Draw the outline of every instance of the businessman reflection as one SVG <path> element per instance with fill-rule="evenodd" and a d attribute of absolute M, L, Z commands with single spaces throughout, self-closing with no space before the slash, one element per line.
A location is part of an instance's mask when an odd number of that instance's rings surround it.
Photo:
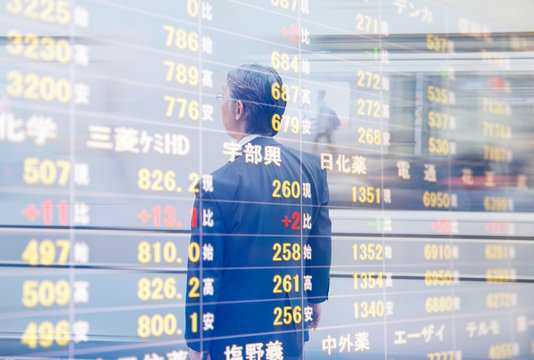
<path fill-rule="evenodd" d="M 321 316 L 320 304 L 328 298 L 331 252 L 331 224 L 328 212 L 329 197 L 325 172 L 320 169 L 319 157 L 288 148 L 273 139 L 279 127 L 275 120 L 285 112 L 287 87 L 274 69 L 255 64 L 242 66 L 229 72 L 222 92 L 218 97 L 221 103 L 222 120 L 228 134 L 240 144 L 239 155 L 212 174 L 210 184 L 202 183 L 195 204 L 188 268 L 186 312 L 186 341 L 191 350 L 191 359 L 302 359 L 304 342 L 308 340 L 308 330 L 318 327 Z"/>

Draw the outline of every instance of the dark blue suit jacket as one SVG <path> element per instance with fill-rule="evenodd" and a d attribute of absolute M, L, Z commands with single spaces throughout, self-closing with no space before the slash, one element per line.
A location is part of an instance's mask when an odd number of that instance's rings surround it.
<path fill-rule="evenodd" d="M 325 171 L 320 169 L 320 162 L 317 156 L 287 148 L 270 137 L 258 137 L 249 144 L 262 147 L 260 153 L 264 159 L 266 147 L 280 148 L 281 165 L 249 162 L 244 154 L 213 173 L 213 191 L 204 191 L 202 184 L 195 203 L 197 217 L 193 221 L 191 243 L 198 243 L 200 249 L 213 249 L 213 259 L 208 255 L 188 264 L 188 284 L 186 308 L 186 339 L 188 346 L 197 351 L 209 351 L 213 360 L 224 358 L 226 347 L 241 346 L 245 358 L 246 344 L 261 343 L 264 352 L 268 343 L 278 341 L 283 348 L 283 356 L 299 356 L 308 335 L 304 310 L 311 303 L 324 302 L 328 296 L 331 253 L 331 224 L 328 212 L 329 196 Z M 311 274 L 311 290 L 303 285 Z M 212 293 L 206 280 L 213 285 Z"/>

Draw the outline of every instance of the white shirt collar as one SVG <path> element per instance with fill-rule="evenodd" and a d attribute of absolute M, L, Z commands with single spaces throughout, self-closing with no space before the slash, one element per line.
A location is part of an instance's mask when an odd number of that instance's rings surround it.
<path fill-rule="evenodd" d="M 253 140 L 259 136 L 259 134 L 252 134 L 244 137 L 237 143 L 241 146 L 242 146 Z"/>

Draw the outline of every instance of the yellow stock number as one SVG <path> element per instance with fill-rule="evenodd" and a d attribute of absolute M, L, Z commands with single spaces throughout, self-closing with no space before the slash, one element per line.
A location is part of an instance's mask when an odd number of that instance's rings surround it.
<path fill-rule="evenodd" d="M 374 117 L 375 118 L 380 118 L 381 116 L 381 105 L 379 101 L 375 101 L 367 99 L 363 99 L 359 98 L 357 102 L 358 102 L 358 109 L 357 111 L 358 115 Z"/>
<path fill-rule="evenodd" d="M 352 199 L 354 203 L 369 204 L 380 204 L 381 202 L 380 194 L 382 192 L 380 188 L 375 188 L 370 186 L 364 187 L 366 186 L 352 186 L 352 195 L 353 195 Z"/>
<path fill-rule="evenodd" d="M 427 34 L 427 39 L 426 46 L 428 50 L 437 52 L 441 52 L 443 53 L 447 51 L 447 44 L 448 42 L 446 38 L 430 34 Z"/>
<path fill-rule="evenodd" d="M 374 34 L 378 34 L 378 21 L 377 19 L 370 16 L 359 14 L 357 14 L 356 19 L 357 20 L 356 29 L 363 32 Z"/>
<path fill-rule="evenodd" d="M 505 116 L 507 116 L 511 114 L 511 108 L 510 104 L 498 101 L 495 101 L 491 99 L 486 97 L 481 97 L 482 103 L 482 111 L 485 112 L 496 115 Z"/>
<path fill-rule="evenodd" d="M 488 356 L 490 360 L 494 360 L 511 359 L 514 357 L 513 343 L 509 342 L 508 343 L 496 344 L 492 345 L 489 350 L 488 352 Z"/>
<path fill-rule="evenodd" d="M 170 337 L 171 336 L 181 335 L 182 331 L 179 329 L 177 329 L 177 320 L 174 314 L 170 313 L 165 315 L 158 314 L 152 315 L 154 316 L 143 315 L 138 318 L 138 326 L 137 333 L 140 338 L 159 337 L 165 335 Z"/>
<path fill-rule="evenodd" d="M 271 4 L 275 7 L 278 7 L 283 9 L 286 10 L 290 9 L 293 12 L 297 10 L 297 5 L 299 0 L 271 0 Z"/>
<path fill-rule="evenodd" d="M 376 288 L 380 288 L 380 289 L 384 287 L 383 274 L 381 273 L 370 272 L 368 273 L 359 273 L 353 274 L 354 286 L 354 290 L 371 290 Z"/>
<path fill-rule="evenodd" d="M 282 99 L 283 101 L 288 102 L 297 103 L 299 96 L 299 87 L 295 85 L 291 85 L 289 86 L 285 84 L 281 85 L 277 82 L 274 82 L 271 88 L 271 95 L 274 100 L 278 100 Z"/>
<path fill-rule="evenodd" d="M 273 189 L 272 198 L 282 198 L 288 199 L 292 198 L 295 199 L 299 199 L 301 191 L 300 184 L 296 181 L 291 182 L 286 180 L 282 182 L 276 179 L 272 182 Z M 280 192 L 281 189 L 281 194 Z"/>
<path fill-rule="evenodd" d="M 23 179 L 25 183 L 32 185 L 39 183 L 49 186 L 56 183 L 61 186 L 65 186 L 68 182 L 71 166 L 70 162 L 62 160 L 49 160 L 51 159 L 40 160 L 36 158 L 26 158 L 24 161 L 24 168 Z"/>
<path fill-rule="evenodd" d="M 425 191 L 423 195 L 423 203 L 424 207 L 429 208 L 443 208 L 448 209 L 450 206 L 450 195 L 445 192 L 431 192 Z"/>
<path fill-rule="evenodd" d="M 163 64 L 167 67 L 166 81 L 169 82 L 173 81 L 173 78 L 179 85 L 188 85 L 194 87 L 198 85 L 199 81 L 199 69 L 195 66 L 187 66 L 183 64 L 179 63 L 175 63 L 174 61 L 164 60 Z"/>
<path fill-rule="evenodd" d="M 450 286 L 452 283 L 452 272 L 449 270 L 429 270 L 425 272 L 425 284 L 427 287 L 446 286 Z"/>
<path fill-rule="evenodd" d="M 176 173 L 171 170 L 164 172 L 159 169 L 150 170 L 146 168 L 141 168 L 138 172 L 138 185 L 139 189 L 144 190 L 175 192 L 180 192 L 183 190 L 176 183 Z M 191 182 L 188 191 L 192 193 L 196 193 L 195 189 L 199 179 L 198 173 L 190 173 L 189 178 Z"/>
<path fill-rule="evenodd" d="M 452 122 L 449 126 L 449 118 L 448 114 L 431 111 L 429 111 L 428 116 L 428 126 L 431 128 L 442 129 L 446 129 L 450 126 L 452 130 Z"/>
<path fill-rule="evenodd" d="M 488 309 L 497 309 L 508 308 L 512 307 L 513 304 L 512 299 L 512 293 L 504 292 L 497 292 L 493 293 L 488 293 L 486 297 L 486 304 Z"/>
<path fill-rule="evenodd" d="M 428 100 L 431 102 L 435 102 L 444 104 L 448 104 L 449 100 L 449 97 L 447 89 L 433 86 L 429 85 L 427 89 Z"/>
<path fill-rule="evenodd" d="M 353 250 L 353 259 L 356 261 L 383 261 L 383 245 L 378 243 L 363 243 L 361 244 L 355 244 L 352 246 Z"/>
<path fill-rule="evenodd" d="M 187 0 L 186 7 L 187 13 L 189 17 L 194 18 L 198 17 L 199 11 L 199 0 Z"/>
<path fill-rule="evenodd" d="M 170 264 L 182 263 L 182 259 L 177 256 L 177 248 L 174 242 L 168 241 L 163 244 L 158 241 L 151 244 L 147 241 L 143 241 L 138 244 L 138 256 L 137 256 L 139 263 L 144 264 L 152 263 L 157 264 L 163 263 Z M 201 252 L 199 244 L 193 242 L 189 244 L 188 257 L 190 262 L 195 263 L 199 261 Z"/>
<path fill-rule="evenodd" d="M 503 125 L 496 122 L 492 122 L 482 121 L 483 129 L 483 135 L 487 137 L 492 137 L 504 139 L 512 139 L 512 128 L 507 125 Z"/>
<path fill-rule="evenodd" d="M 170 96 L 164 96 L 163 99 L 168 103 L 167 105 L 166 116 L 169 117 L 173 116 L 175 109 L 175 105 L 179 104 L 178 118 L 182 119 L 185 118 L 186 113 L 191 120 L 196 121 L 198 120 L 200 115 L 199 110 L 199 105 L 198 101 L 194 100 L 190 100 L 183 98 L 177 98 Z"/>
<path fill-rule="evenodd" d="M 271 121 L 273 130 L 277 132 L 281 131 L 287 134 L 289 131 L 294 134 L 298 134 L 300 129 L 300 122 L 298 117 L 294 116 L 287 115 L 283 115 L 282 117 L 278 114 L 274 114 Z M 282 121 L 284 124 L 282 127 Z"/>
<path fill-rule="evenodd" d="M 283 308 L 279 307 L 275 307 L 273 313 L 275 317 L 273 325 L 278 326 L 294 324 L 300 324 L 302 321 L 302 311 L 300 306 L 296 306 L 293 308 L 290 306 L 284 306 Z"/>
<path fill-rule="evenodd" d="M 9 95 L 14 98 L 22 97 L 29 100 L 35 100 L 33 101 L 43 100 L 48 102 L 57 101 L 64 104 L 70 102 L 72 95 L 72 90 L 70 82 L 66 79 L 55 79 L 49 76 L 45 76 L 41 77 L 33 73 L 23 74 L 18 71 L 10 71 L 7 75 L 8 84 L 6 88 Z"/>
<path fill-rule="evenodd" d="M 65 320 L 61 320 L 55 325 L 49 321 L 45 321 L 39 324 L 32 322 L 27 326 L 21 338 L 21 344 L 26 346 L 31 349 L 35 349 L 39 346 L 43 348 L 49 348 L 55 343 L 61 347 L 67 346 L 70 340 L 70 326 L 69 322 Z"/>
<path fill-rule="evenodd" d="M 300 244 L 296 243 L 275 243 L 273 246 L 273 253 L 274 251 L 273 260 L 274 262 L 289 261 L 300 261 L 301 257 L 301 251 Z"/>
<path fill-rule="evenodd" d="M 33 238 L 27 245 L 22 254 L 22 260 L 27 262 L 31 266 L 43 265 L 44 266 L 51 266 L 57 261 L 57 265 L 62 266 L 66 265 L 68 259 L 70 248 L 70 242 L 67 240 L 58 240 L 54 241 L 46 239 L 39 242 Z M 57 254 L 57 260 L 55 259 Z"/>
<path fill-rule="evenodd" d="M 427 356 L 428 360 L 454 360 L 456 359 L 455 352 L 451 350 L 450 351 L 446 351 L 431 353 L 427 354 Z"/>
<path fill-rule="evenodd" d="M 295 55 L 291 56 L 286 53 L 280 53 L 277 51 L 273 51 L 271 55 L 271 66 L 277 70 L 290 71 L 297 73 L 299 72 L 299 63 L 298 56 Z"/>
<path fill-rule="evenodd" d="M 62 25 L 66 25 L 70 23 L 71 19 L 70 6 L 70 2 L 66 0 L 10 0 L 6 2 L 6 8 L 9 13 L 16 15 L 21 15 L 27 18 L 44 21 L 44 22 L 55 23 Z"/>
<path fill-rule="evenodd" d="M 146 301 L 153 300 L 151 301 L 172 300 L 181 299 L 182 295 L 177 293 L 176 284 L 176 280 L 171 277 L 164 279 L 156 277 L 151 280 L 147 278 L 141 278 L 138 282 L 138 290 L 137 294 L 140 301 Z"/>
<path fill-rule="evenodd" d="M 453 312 L 453 300 L 452 296 L 435 296 L 433 297 L 427 297 L 425 301 L 425 307 L 426 313 L 434 313 Z"/>
<path fill-rule="evenodd" d="M 504 283 L 513 281 L 514 279 L 513 273 L 511 269 L 505 268 L 491 268 L 486 270 L 486 282 L 499 283 Z"/>
<path fill-rule="evenodd" d="M 483 160 L 487 161 L 498 162 L 512 162 L 513 155 L 511 151 L 504 147 L 492 146 L 483 145 Z"/>
<path fill-rule="evenodd" d="M 357 73 L 358 80 L 357 82 L 357 86 L 360 87 L 367 88 L 379 91 L 382 89 L 382 85 L 381 76 L 378 74 L 366 71 L 358 70 Z"/>
<path fill-rule="evenodd" d="M 174 27 L 169 25 L 163 25 L 163 29 L 167 34 L 166 41 L 165 43 L 166 47 L 172 47 L 174 46 L 179 49 L 188 51 L 193 52 L 197 52 L 199 47 L 199 39 L 198 33 L 194 32 L 187 32 L 183 29 Z"/>
<path fill-rule="evenodd" d="M 274 286 L 273 291 L 274 294 L 290 293 L 293 291 L 298 294 L 300 284 L 299 279 L 299 275 L 292 276 L 288 274 L 283 277 L 283 279 L 281 275 L 274 275 L 273 279 Z"/>
<path fill-rule="evenodd" d="M 483 202 L 485 211 L 494 211 L 499 212 L 506 211 L 510 210 L 509 204 L 513 201 L 513 199 L 509 199 L 505 197 L 493 196 L 485 196 Z"/>
<path fill-rule="evenodd" d="M 449 153 L 453 153 L 451 150 L 451 143 L 447 140 L 433 137 L 429 137 L 428 140 L 428 152 L 432 154 L 443 155 L 448 155 Z"/>
<path fill-rule="evenodd" d="M 485 256 L 486 260 L 504 260 L 509 258 L 510 256 L 510 249 L 508 246 L 504 245 L 495 245 L 489 244 L 485 246 Z"/>
<path fill-rule="evenodd" d="M 33 308 L 40 305 L 45 307 L 49 307 L 53 305 L 65 306 L 69 303 L 71 295 L 71 290 L 68 281 L 64 280 L 60 280 L 55 283 L 51 281 L 47 280 L 40 282 L 33 280 L 28 280 L 23 282 L 22 293 L 22 304 L 27 308 Z"/>
<path fill-rule="evenodd" d="M 451 245 L 447 244 L 425 244 L 424 249 L 424 254 L 425 260 L 429 261 L 442 260 L 451 260 L 452 256 L 452 249 Z"/>
<path fill-rule="evenodd" d="M 19 30 L 10 30 L 7 34 L 7 42 L 6 49 L 9 55 L 16 56 L 22 56 L 29 59 L 50 62 L 56 61 L 62 64 L 65 64 L 70 62 L 72 55 L 72 49 L 69 42 L 65 39 L 57 39 L 48 36 L 40 37 L 31 33 L 24 35 Z"/>
<path fill-rule="evenodd" d="M 382 143 L 382 138 L 389 139 L 390 136 L 388 132 L 383 132 L 378 129 L 359 127 L 358 130 L 359 135 L 358 139 L 358 143 L 365 144 L 380 146 Z M 386 143 L 386 140 L 383 141 Z"/>
<path fill-rule="evenodd" d="M 374 300 L 368 301 L 355 302 L 353 306 L 354 308 L 354 319 L 362 319 L 382 317 L 385 315 L 385 303 L 381 300 Z"/>

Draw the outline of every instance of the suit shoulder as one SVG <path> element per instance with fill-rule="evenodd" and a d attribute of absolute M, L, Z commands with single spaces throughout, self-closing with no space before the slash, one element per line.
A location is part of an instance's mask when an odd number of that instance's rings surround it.
<path fill-rule="evenodd" d="M 307 152 L 301 151 L 288 147 L 285 148 L 301 161 L 303 165 L 311 168 L 315 168 L 320 171 L 320 158 L 318 155 Z"/>
<path fill-rule="evenodd" d="M 238 159 L 233 163 L 228 163 L 213 172 L 209 175 L 208 180 L 205 177 L 201 182 L 201 187 L 203 191 L 211 188 L 210 192 L 212 192 L 214 197 L 221 199 L 221 198 L 230 199 L 234 198 L 240 183 L 240 173 L 241 171 Z M 211 186 L 203 186 L 206 181 L 211 182 Z"/>

